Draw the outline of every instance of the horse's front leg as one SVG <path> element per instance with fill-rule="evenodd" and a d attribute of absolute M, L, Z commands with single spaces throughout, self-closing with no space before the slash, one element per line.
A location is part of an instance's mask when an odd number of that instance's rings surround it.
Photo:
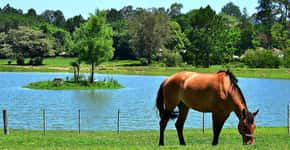
<path fill-rule="evenodd" d="M 217 111 L 219 112 L 214 112 L 212 113 L 213 125 L 213 129 L 214 135 L 212 145 L 217 145 L 218 143 L 219 136 L 224 123 L 229 116 L 230 113 L 228 112 L 223 112 Z"/>

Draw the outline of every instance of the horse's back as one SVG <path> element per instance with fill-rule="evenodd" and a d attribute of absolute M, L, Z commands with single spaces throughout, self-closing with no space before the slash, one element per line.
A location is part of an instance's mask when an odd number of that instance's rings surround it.
<path fill-rule="evenodd" d="M 210 111 L 217 105 L 217 99 L 219 96 L 220 84 L 220 76 L 217 74 L 209 74 L 193 72 L 181 72 L 173 75 L 166 79 L 164 83 L 164 97 L 166 101 L 165 104 L 167 108 L 172 109 L 182 101 L 185 105 L 194 109 L 205 112 Z"/>

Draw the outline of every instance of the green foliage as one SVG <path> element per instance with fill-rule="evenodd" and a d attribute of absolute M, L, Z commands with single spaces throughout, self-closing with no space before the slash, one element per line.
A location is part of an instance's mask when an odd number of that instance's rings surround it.
<path fill-rule="evenodd" d="M 180 25 L 176 22 L 174 21 L 170 21 L 169 24 L 170 28 L 170 32 L 169 37 L 167 40 L 166 44 L 165 45 L 166 48 L 173 51 L 180 52 L 183 50 L 184 50 L 185 46 L 186 35 L 182 32 Z"/>
<path fill-rule="evenodd" d="M 98 65 L 105 61 L 110 60 L 113 56 L 114 49 L 112 46 L 113 42 L 112 39 L 113 33 L 112 28 L 107 25 L 105 17 L 105 13 L 97 10 L 95 15 L 91 15 L 88 21 L 80 26 L 81 27 L 77 29 L 74 34 L 75 43 L 74 48 L 78 54 L 80 60 L 85 62 L 89 64 L 91 64 L 91 78 L 90 82 L 92 83 L 94 80 L 93 81 L 94 75 L 94 69 L 95 65 Z"/>
<path fill-rule="evenodd" d="M 71 33 L 72 33 L 74 32 L 76 28 L 80 27 L 81 24 L 85 22 L 85 19 L 80 15 L 76 15 L 78 16 L 75 16 L 66 20 L 65 29 Z"/>
<path fill-rule="evenodd" d="M 49 47 L 50 49 L 49 41 L 44 34 L 40 31 L 27 27 L 22 26 L 17 29 L 12 29 L 8 31 L 7 38 L 7 43 L 11 45 L 14 53 L 18 56 L 19 55 L 23 57 L 28 57 L 32 58 L 39 57 L 43 57 L 47 55 L 48 51 Z"/>
<path fill-rule="evenodd" d="M 245 52 L 243 60 L 245 63 L 247 65 L 252 68 L 278 68 L 280 64 L 280 60 L 278 56 L 274 55 L 273 55 L 271 50 L 267 50 L 262 48 L 261 48 L 254 50 L 250 49 Z"/>
<path fill-rule="evenodd" d="M 280 49 L 284 49 L 285 48 L 290 47 L 290 42 L 289 37 L 290 39 L 290 33 L 289 29 L 284 29 L 283 25 L 279 24 L 281 23 L 276 22 L 272 25 L 271 29 L 272 41 L 273 47 Z"/>
<path fill-rule="evenodd" d="M 221 16 L 216 15 L 215 11 L 213 11 L 211 7 L 207 6 L 206 8 L 201 8 L 197 11 L 193 11 L 190 13 L 192 13 L 190 20 L 191 24 L 190 30 L 188 30 L 187 37 L 190 42 L 190 45 L 189 45 L 186 53 L 188 53 L 187 56 L 195 56 L 190 58 L 186 61 L 190 64 L 194 62 L 195 65 L 201 65 L 205 67 L 209 67 L 210 65 L 210 57 L 216 48 L 215 42 L 222 40 L 221 38 L 221 34 L 225 27 Z"/>
<path fill-rule="evenodd" d="M 29 62 L 30 65 L 35 66 L 42 65 L 43 63 L 43 58 L 41 57 L 33 57 L 35 58 L 31 58 Z"/>
<path fill-rule="evenodd" d="M 52 46 L 51 50 L 52 49 L 56 50 L 56 54 L 51 54 L 50 56 L 60 55 L 62 52 L 66 53 L 65 55 L 69 56 L 71 55 L 69 54 L 74 52 L 71 52 L 72 44 L 73 46 L 72 38 L 69 32 L 63 29 L 47 23 L 45 24 L 44 24 L 39 27 L 41 31 L 45 33 L 49 38 L 50 40 L 54 40 L 51 42 Z"/>
<path fill-rule="evenodd" d="M 53 82 L 53 86 L 55 87 L 59 87 L 63 85 L 64 84 L 64 80 L 61 78 L 54 78 L 52 82 Z"/>
<path fill-rule="evenodd" d="M 151 12 L 144 10 L 139 10 L 139 11 L 135 13 L 135 15 L 130 18 L 129 21 L 129 32 L 132 37 L 131 42 L 131 46 L 139 58 L 145 58 L 147 59 L 149 64 L 151 64 L 153 59 L 156 58 L 157 55 L 164 46 L 168 38 L 170 29 L 169 28 L 169 20 L 167 16 L 163 13 L 158 12 Z"/>
<path fill-rule="evenodd" d="M 17 65 L 24 65 L 25 63 L 24 57 L 21 55 L 20 55 L 16 57 L 16 61 Z"/>
<path fill-rule="evenodd" d="M 60 27 L 64 27 L 65 25 L 65 19 L 63 14 L 62 11 L 58 10 L 54 11 L 55 10 L 46 10 L 39 16 L 45 20 L 55 25 L 56 26 Z"/>
<path fill-rule="evenodd" d="M 289 47 L 285 49 L 284 52 L 284 66 L 288 68 L 290 68 L 290 47 Z"/>
<path fill-rule="evenodd" d="M 10 47 L 13 47 L 9 44 L 0 44 L 0 58 L 13 58 L 14 54 L 12 48 Z M 0 35 L 1 37 L 1 32 Z"/>
<path fill-rule="evenodd" d="M 61 78 L 56 78 L 51 81 L 44 81 L 34 82 L 24 86 L 25 88 L 36 89 L 58 90 L 74 90 L 72 89 L 79 90 L 83 90 L 102 89 L 117 89 L 124 88 L 124 86 L 122 85 L 116 80 L 112 78 L 104 78 L 104 80 L 91 83 L 87 80 L 80 80 L 77 82 L 76 82 L 73 80 L 68 80 L 66 81 Z"/>
<path fill-rule="evenodd" d="M 222 13 L 232 16 L 239 18 L 241 17 L 241 12 L 238 6 L 233 3 L 234 2 L 230 2 L 226 4 L 221 10 Z"/>
<path fill-rule="evenodd" d="M 166 65 L 166 66 L 171 67 L 181 66 L 182 62 L 183 62 L 182 57 L 178 52 L 166 52 L 164 53 L 163 54 L 163 60 Z"/>
<path fill-rule="evenodd" d="M 175 18 L 181 15 L 181 10 L 183 7 L 184 6 L 180 3 L 176 3 L 176 2 L 172 4 L 171 3 L 170 9 L 166 11 L 168 11 L 168 16 L 172 18 Z"/>

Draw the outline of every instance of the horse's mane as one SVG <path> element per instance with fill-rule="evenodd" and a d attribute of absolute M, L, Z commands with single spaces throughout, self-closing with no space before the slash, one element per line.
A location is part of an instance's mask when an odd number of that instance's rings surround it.
<path fill-rule="evenodd" d="M 238 83 L 238 80 L 234 74 L 229 70 L 226 71 L 222 70 L 217 72 L 218 73 L 226 73 L 229 77 L 233 88 L 235 88 L 240 93 L 242 100 L 245 105 L 246 109 L 247 107 L 246 103 L 245 98 L 240 88 L 237 83 Z"/>

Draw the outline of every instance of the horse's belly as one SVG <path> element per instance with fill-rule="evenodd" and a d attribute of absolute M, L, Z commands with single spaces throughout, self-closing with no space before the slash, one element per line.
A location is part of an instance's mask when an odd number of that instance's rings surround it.
<path fill-rule="evenodd" d="M 205 94 L 199 93 L 195 93 L 197 94 L 193 94 L 185 95 L 182 100 L 187 107 L 194 109 L 198 111 L 205 112 L 211 112 L 213 109 L 214 103 L 214 99 L 212 95 Z"/>

